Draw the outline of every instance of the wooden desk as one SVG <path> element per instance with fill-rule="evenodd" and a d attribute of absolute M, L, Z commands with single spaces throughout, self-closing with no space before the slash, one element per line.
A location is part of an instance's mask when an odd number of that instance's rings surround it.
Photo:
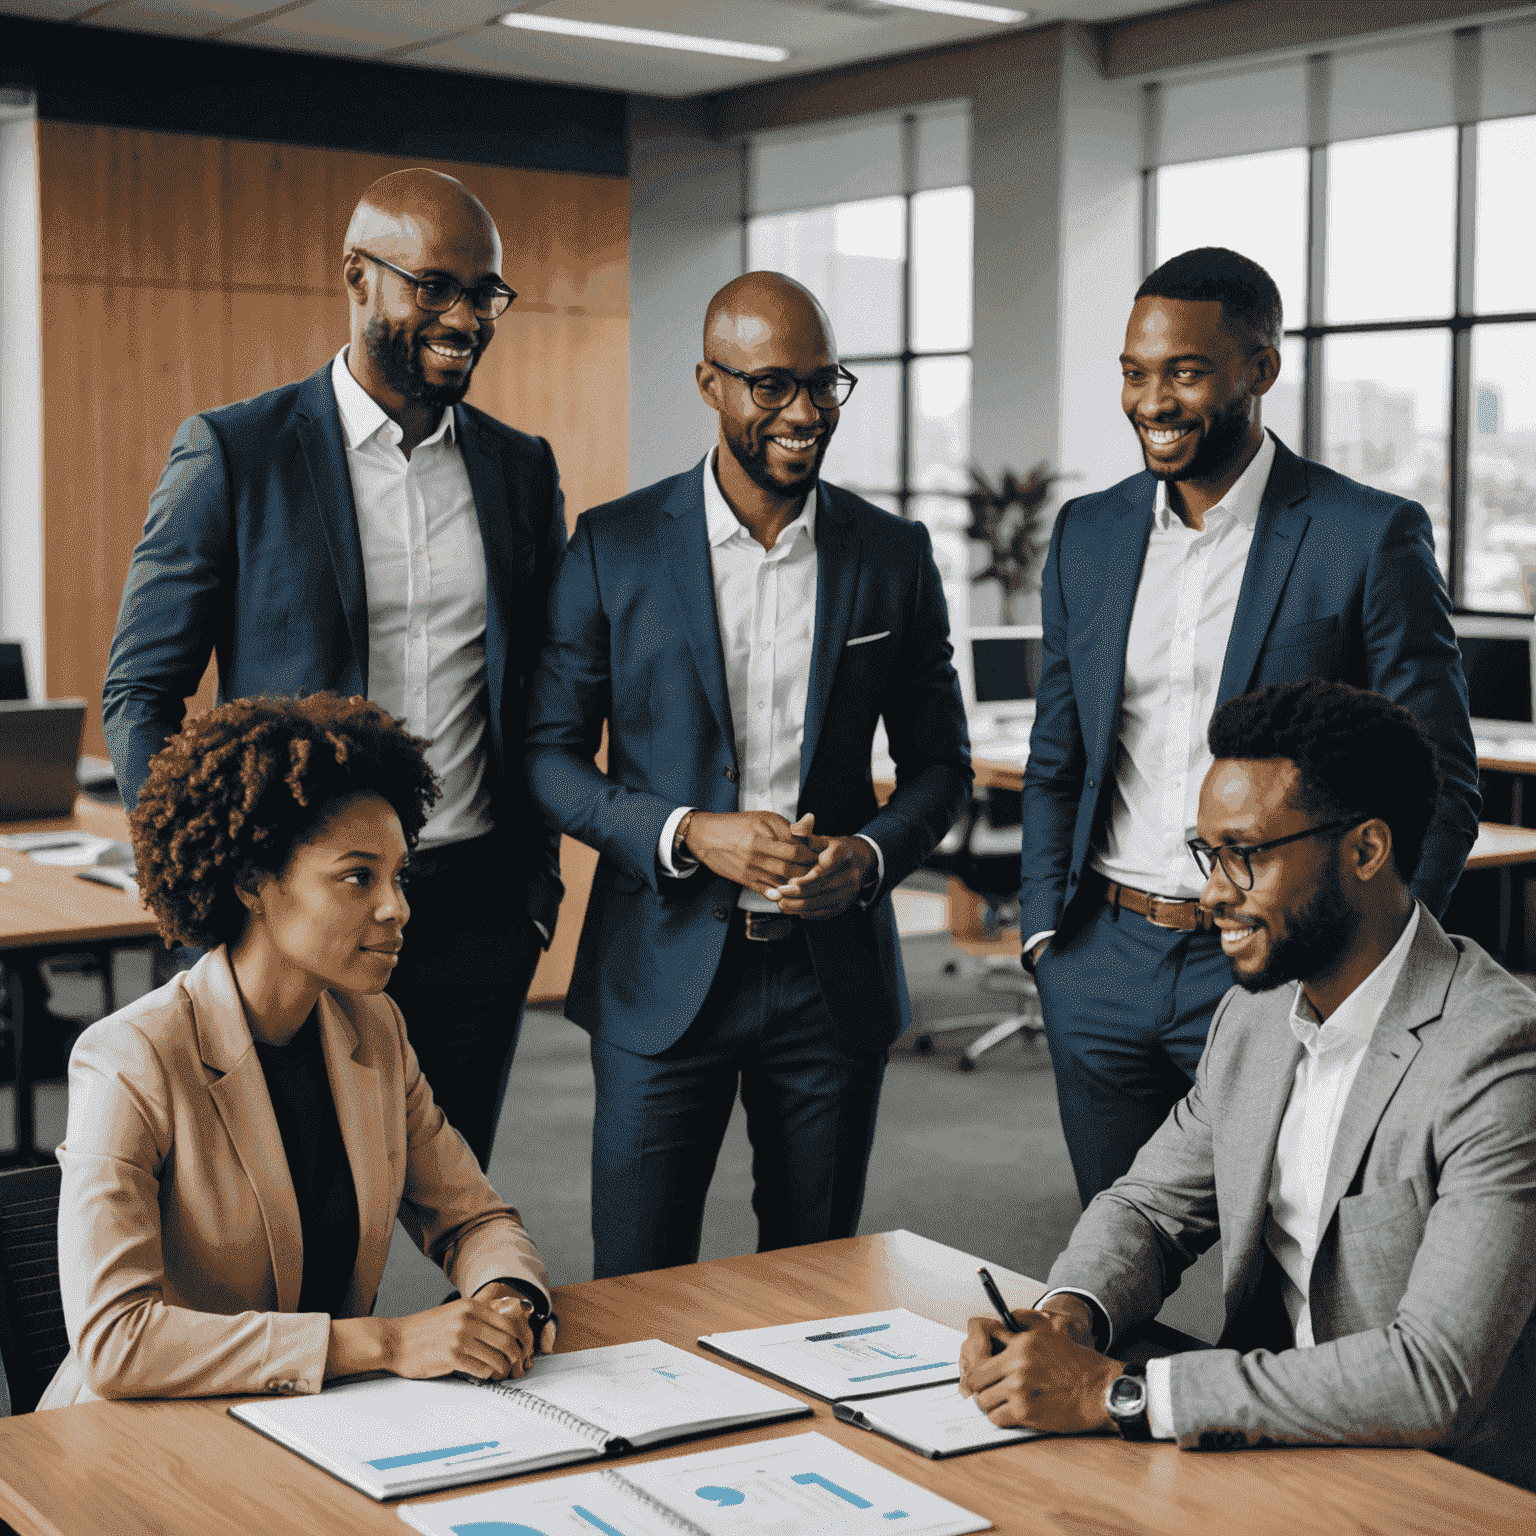
<path fill-rule="evenodd" d="M 0 955 L 16 979 L 12 1026 L 16 1054 L 15 1153 L 0 1157 L 0 1163 L 28 1161 L 33 1155 L 34 1132 L 31 1079 L 27 1071 L 26 1021 L 46 1016 L 49 998 L 37 963 L 61 950 L 114 946 L 157 938 L 154 920 L 137 898 L 118 889 L 77 879 L 74 868 L 42 865 L 25 855 L 0 848 L 0 864 L 11 873 L 8 881 L 0 884 Z M 101 805 L 81 797 L 71 818 L 0 823 L 0 834 L 40 831 L 83 831 L 118 840 L 128 838 L 127 818 L 122 808 Z M 111 1006 L 110 964 L 107 960 L 108 1001 Z"/>
<path fill-rule="evenodd" d="M 1246 1536 L 1289 1536 L 1300 1530 L 1377 1530 L 1438 1536 L 1536 1529 L 1536 1497 L 1419 1451 L 1312 1449 L 1194 1455 L 1167 1444 L 1131 1446 L 1109 1436 L 1041 1441 L 938 1462 L 927 1461 L 885 1439 L 835 1422 L 828 1405 L 813 1402 L 815 1417 L 652 1452 L 644 1458 L 815 1430 L 992 1520 L 999 1532 L 1072 1536 L 1242 1530 Z M 280 1536 L 317 1531 L 398 1536 L 404 1528 L 391 1504 L 376 1504 L 227 1417 L 224 1400 L 90 1404 L 0 1421 L 0 1516 L 22 1536 L 92 1536 L 99 1532 L 155 1530 L 172 1536 Z M 905 1231 L 560 1288 L 563 1346 L 578 1348 L 656 1336 L 690 1349 L 698 1333 L 838 1315 L 898 1305 L 955 1325 L 983 1309 L 971 1257 Z M 992 1265 L 1007 1300 L 1018 1306 L 1038 1297 L 1039 1284 Z"/>

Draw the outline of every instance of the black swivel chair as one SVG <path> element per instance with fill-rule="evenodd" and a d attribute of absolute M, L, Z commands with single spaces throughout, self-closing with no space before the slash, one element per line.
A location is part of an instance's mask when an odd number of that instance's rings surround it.
<path fill-rule="evenodd" d="M 13 1415 L 33 1410 L 69 1350 L 59 1280 L 57 1222 L 62 1169 L 57 1164 L 0 1172 L 0 1361 L 4 1367 Z"/>

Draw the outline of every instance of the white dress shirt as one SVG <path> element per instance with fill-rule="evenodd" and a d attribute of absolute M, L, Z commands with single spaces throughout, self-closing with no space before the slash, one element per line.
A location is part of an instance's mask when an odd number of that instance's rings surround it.
<path fill-rule="evenodd" d="M 774 811 L 792 823 L 797 819 L 809 677 L 815 634 L 818 576 L 815 536 L 818 494 L 809 494 L 770 550 L 765 550 L 732 510 L 718 484 L 712 453 L 703 468 L 703 494 L 716 610 L 739 769 L 738 811 Z M 694 860 L 672 861 L 672 847 L 677 827 L 690 807 L 680 806 L 668 817 L 657 846 L 662 871 L 680 879 L 698 867 Z M 778 912 L 777 904 L 744 886 L 737 905 L 752 911 Z M 883 857 L 872 839 L 864 837 L 876 851 L 878 871 L 883 877 Z"/>
<path fill-rule="evenodd" d="M 424 849 L 472 838 L 492 830 L 486 775 L 486 567 L 472 490 L 455 435 L 453 410 L 445 409 L 436 430 L 406 458 L 401 450 L 402 430 L 350 375 L 344 349 L 333 362 L 332 373 L 357 516 L 365 579 L 368 625 L 368 697 L 417 736 L 429 739 L 425 757 L 442 782 L 443 794 L 429 814 L 419 842 Z"/>
<path fill-rule="evenodd" d="M 1201 532 L 1187 526 L 1171 506 L 1167 481 L 1157 482 L 1152 525 L 1129 628 L 1111 812 L 1104 846 L 1091 855 L 1092 866 L 1111 881 L 1174 899 L 1197 898 L 1204 884 L 1185 844 L 1195 833 L 1200 785 L 1211 762 L 1207 737 L 1258 513 L 1275 457 L 1275 440 L 1266 432 L 1259 450 L 1219 504 L 1206 512 Z M 1043 930 L 1028 938 L 1026 951 L 1051 933 Z"/>

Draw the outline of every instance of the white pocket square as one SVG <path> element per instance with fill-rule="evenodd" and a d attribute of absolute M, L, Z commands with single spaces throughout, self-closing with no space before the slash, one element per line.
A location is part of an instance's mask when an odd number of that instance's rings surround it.
<path fill-rule="evenodd" d="M 845 648 L 850 648 L 880 640 L 889 636 L 891 631 L 887 630 L 850 639 L 846 644 Z"/>

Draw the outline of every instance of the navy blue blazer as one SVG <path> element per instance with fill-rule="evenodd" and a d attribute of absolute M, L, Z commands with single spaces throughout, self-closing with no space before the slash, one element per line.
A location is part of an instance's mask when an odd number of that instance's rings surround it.
<path fill-rule="evenodd" d="M 124 803 L 133 805 L 148 774 L 149 760 L 182 725 L 185 698 L 196 691 L 212 654 L 218 659 L 218 699 L 329 690 L 347 696 L 367 694 L 368 643 L 365 574 L 342 430 L 328 363 L 305 381 L 189 418 L 178 430 L 129 570 L 103 691 L 103 723 Z M 529 809 L 521 746 L 527 689 L 542 637 L 546 599 L 565 541 L 563 498 L 553 455 L 546 441 L 515 431 L 471 406 L 455 406 L 455 428 L 475 501 L 487 568 L 486 658 L 491 812 L 512 882 L 530 915 L 552 932 L 561 895 L 557 835 Z"/>
<path fill-rule="evenodd" d="M 552 593 L 548 642 L 534 682 L 529 715 L 528 770 L 534 801 L 559 828 L 600 852 L 565 1009 L 587 1031 L 644 1056 L 674 1045 L 697 1015 L 717 971 L 739 887 L 702 867 L 681 881 L 660 873 L 656 849 L 667 818 L 682 804 L 718 813 L 737 811 L 739 770 L 716 610 L 700 466 L 586 513 L 578 521 Z M 797 814 L 814 813 L 819 834 L 867 833 L 882 849 L 885 882 L 872 906 L 806 926 L 824 1000 L 841 1031 L 856 1048 L 882 1049 L 911 1022 L 889 890 L 919 866 L 963 811 L 971 775 L 963 704 L 951 657 L 946 606 L 926 527 L 885 513 L 849 492 L 822 482 L 816 527 L 818 586 Z M 883 809 L 871 784 L 872 739 L 883 716 L 899 785 Z M 609 726 L 606 774 L 593 764 L 606 719 Z M 848 648 L 849 639 L 883 633 L 883 638 Z"/>
<path fill-rule="evenodd" d="M 1301 459 L 1276 438 L 1276 455 L 1259 510 L 1219 685 L 1218 703 L 1260 685 L 1320 677 L 1378 691 L 1411 709 L 1436 741 L 1445 790 L 1411 888 L 1434 914 L 1443 911 L 1477 835 L 1480 798 L 1466 687 L 1427 514 L 1419 504 L 1363 486 L 1322 465 Z M 1065 503 L 1056 519 L 1043 578 L 1044 655 L 1023 792 L 1022 933 L 1073 927 L 1080 914 L 1062 919 L 1111 810 L 1128 631 L 1152 524 L 1156 480 L 1144 471 L 1107 490 Z"/>

